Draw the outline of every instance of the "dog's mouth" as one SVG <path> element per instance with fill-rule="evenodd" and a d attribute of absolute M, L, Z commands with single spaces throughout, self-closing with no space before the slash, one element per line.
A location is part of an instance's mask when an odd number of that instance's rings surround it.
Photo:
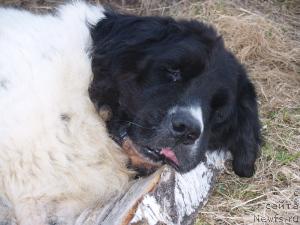
<path fill-rule="evenodd" d="M 145 151 L 141 150 L 144 155 L 147 155 L 158 161 L 162 161 L 172 166 L 177 169 L 179 165 L 179 162 L 172 148 L 168 147 L 161 148 L 157 149 L 158 148 L 154 149 L 149 147 L 144 147 L 143 149 L 147 150 Z"/>
<path fill-rule="evenodd" d="M 161 155 L 164 157 L 165 162 L 169 164 L 175 168 L 177 171 L 179 168 L 179 162 L 172 148 L 168 147 L 166 147 L 161 149 L 160 154 Z"/>
<path fill-rule="evenodd" d="M 125 153 L 128 155 L 130 162 L 130 166 L 136 169 L 141 169 L 151 171 L 153 171 L 160 167 L 163 164 L 169 164 L 177 170 L 179 169 L 179 162 L 172 148 L 170 147 L 155 148 L 147 146 L 138 145 L 133 142 L 125 131 L 121 136 L 120 144 Z"/>

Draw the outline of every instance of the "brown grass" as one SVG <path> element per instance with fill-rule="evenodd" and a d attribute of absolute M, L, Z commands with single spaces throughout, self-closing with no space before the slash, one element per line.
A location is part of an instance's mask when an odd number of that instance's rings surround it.
<path fill-rule="evenodd" d="M 300 224 L 300 18 L 300 0 L 249 1 L 235 0 L 226 1 L 208 0 L 199 1 L 193 0 L 140 0 L 108 0 L 99 2 L 111 3 L 116 7 L 128 12 L 145 15 L 168 15 L 180 18 L 192 18 L 206 21 L 216 26 L 223 37 L 228 48 L 232 50 L 246 67 L 256 87 L 259 97 L 259 103 L 264 139 L 261 156 L 257 163 L 257 171 L 254 177 L 250 179 L 241 179 L 234 175 L 229 167 L 220 177 L 217 183 L 213 194 L 208 203 L 199 215 L 196 225 L 221 224 L 298 224 L 291 218 L 297 216 Z M 62 1 L 56 0 L 0 0 L 1 4 L 8 4 L 30 9 L 34 11 L 45 11 Z M 286 220 L 274 222 L 254 222 L 254 216 L 272 216 L 276 214 Z"/>

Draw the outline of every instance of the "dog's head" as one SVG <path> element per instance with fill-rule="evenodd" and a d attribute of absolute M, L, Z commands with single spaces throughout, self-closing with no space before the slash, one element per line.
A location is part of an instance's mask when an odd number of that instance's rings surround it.
<path fill-rule="evenodd" d="M 205 160 L 205 151 L 210 150 L 227 149 L 231 151 L 233 156 L 233 168 L 238 175 L 249 177 L 254 173 L 254 167 L 260 140 L 259 125 L 255 91 L 243 68 L 231 53 L 225 49 L 222 38 L 218 36 L 213 28 L 197 21 L 176 21 L 170 18 L 154 17 L 142 17 L 127 15 L 107 14 L 105 19 L 92 28 L 92 38 L 94 43 L 93 60 L 92 66 L 94 77 L 90 89 L 90 97 L 98 108 L 109 106 L 112 111 L 112 117 L 108 122 L 108 129 L 112 136 L 120 143 L 125 139 L 129 138 L 141 154 L 150 161 L 159 162 L 167 162 L 181 172 L 185 172 L 194 168 L 201 160 Z"/>

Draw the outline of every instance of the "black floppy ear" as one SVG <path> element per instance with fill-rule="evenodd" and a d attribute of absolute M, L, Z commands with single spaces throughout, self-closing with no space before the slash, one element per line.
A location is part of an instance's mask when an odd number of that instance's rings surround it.
<path fill-rule="evenodd" d="M 117 49 L 118 51 L 117 44 L 118 40 L 116 40 L 114 33 L 114 28 L 117 21 L 118 15 L 109 16 L 110 13 L 114 13 L 109 10 L 105 18 L 90 28 L 93 45 L 93 47 L 91 50 L 92 66 L 93 78 L 90 84 L 89 91 L 89 95 L 92 101 L 98 110 L 103 106 L 108 106 L 115 112 L 118 107 L 119 91 L 113 75 L 115 71 L 119 69 L 119 64 L 115 64 L 115 59 L 118 54 Z"/>
<path fill-rule="evenodd" d="M 253 85 L 248 79 L 245 72 L 242 68 L 239 78 L 237 98 L 237 111 L 235 121 L 236 130 L 235 135 L 232 139 L 229 145 L 229 149 L 232 153 L 233 157 L 233 169 L 236 174 L 242 177 L 250 177 L 254 174 L 255 170 L 255 162 L 258 155 L 259 148 L 260 144 L 260 125 L 259 121 L 255 90 Z"/>
<path fill-rule="evenodd" d="M 89 95 L 97 110 L 99 110 L 103 106 L 108 106 L 114 111 L 118 106 L 119 92 L 117 88 L 111 78 L 107 76 L 107 78 L 104 73 L 102 77 L 98 75 L 94 75 L 94 77 L 90 85 L 89 90 Z"/>

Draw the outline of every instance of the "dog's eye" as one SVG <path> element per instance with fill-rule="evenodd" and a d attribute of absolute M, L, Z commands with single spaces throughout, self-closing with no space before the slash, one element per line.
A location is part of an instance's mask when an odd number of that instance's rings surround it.
<path fill-rule="evenodd" d="M 179 69 L 176 69 L 169 67 L 167 69 L 166 67 L 167 76 L 171 81 L 176 82 L 181 80 L 182 79 L 181 72 Z"/>

